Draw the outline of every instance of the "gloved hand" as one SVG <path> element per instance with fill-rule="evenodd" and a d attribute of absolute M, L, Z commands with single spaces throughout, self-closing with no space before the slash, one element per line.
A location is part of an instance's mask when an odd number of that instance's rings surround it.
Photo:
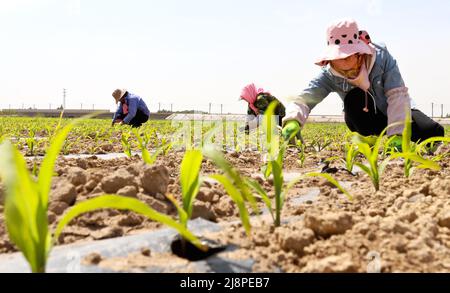
<path fill-rule="evenodd" d="M 402 136 L 398 135 L 394 135 L 396 136 L 391 137 L 389 143 L 389 148 L 393 149 L 398 152 L 402 152 Z"/>
<path fill-rule="evenodd" d="M 288 121 L 282 130 L 282 135 L 284 139 L 285 140 L 289 140 L 293 139 L 296 135 L 301 139 L 300 130 L 301 129 L 300 124 L 298 121 L 292 120 L 293 121 Z"/>

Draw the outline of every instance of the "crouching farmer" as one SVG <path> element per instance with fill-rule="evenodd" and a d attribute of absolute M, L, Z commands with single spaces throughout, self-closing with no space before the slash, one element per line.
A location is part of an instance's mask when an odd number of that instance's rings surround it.
<path fill-rule="evenodd" d="M 117 124 L 121 125 L 126 124 L 130 125 L 134 128 L 139 127 L 144 123 L 148 121 L 150 112 L 147 106 L 142 98 L 134 94 L 130 93 L 124 89 L 116 89 L 112 95 L 118 105 L 118 108 L 113 118 L 112 125 Z"/>
<path fill-rule="evenodd" d="M 248 104 L 247 115 L 248 115 L 247 122 L 245 128 L 245 132 L 248 133 L 251 128 L 250 125 L 258 127 L 264 114 L 271 102 L 275 101 L 278 102 L 274 112 L 274 115 L 278 116 L 279 121 L 279 125 L 281 126 L 282 120 L 285 116 L 285 108 L 283 104 L 275 97 L 268 92 L 263 90 L 262 88 L 257 89 L 254 84 L 249 84 L 243 88 L 239 99 L 245 100 Z"/>
<path fill-rule="evenodd" d="M 396 61 L 384 45 L 376 44 L 372 42 L 367 32 L 359 30 L 357 23 L 353 20 L 342 20 L 331 25 L 327 31 L 327 49 L 323 57 L 317 60 L 316 64 L 322 67 L 321 73 L 311 81 L 308 87 L 287 106 L 287 114 L 284 120 L 283 136 L 288 139 L 292 133 L 299 132 L 301 127 L 304 126 L 311 110 L 331 93 L 336 92 L 344 102 L 345 122 L 350 130 L 365 136 L 378 135 L 389 125 L 396 125 L 387 130 L 387 136 L 393 136 L 392 147 L 401 148 L 401 136 L 405 125 L 401 124 L 405 119 L 408 110 L 412 118 L 412 141 L 417 142 L 432 137 L 444 135 L 444 128 L 420 111 L 411 107 L 410 97 Z"/>

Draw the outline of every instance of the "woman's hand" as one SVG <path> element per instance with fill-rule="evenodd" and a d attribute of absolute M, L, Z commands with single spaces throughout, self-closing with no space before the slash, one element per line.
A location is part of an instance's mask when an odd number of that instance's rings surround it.
<path fill-rule="evenodd" d="M 300 134 L 300 128 L 301 130 L 300 124 L 298 121 L 292 120 L 293 121 L 288 121 L 282 130 L 282 135 L 283 137 L 286 141 L 291 140 L 295 137 L 295 136 Z"/>
<path fill-rule="evenodd" d="M 398 152 L 402 152 L 402 136 L 398 135 L 394 135 L 396 136 L 391 137 L 389 143 L 389 148 L 391 148 Z"/>

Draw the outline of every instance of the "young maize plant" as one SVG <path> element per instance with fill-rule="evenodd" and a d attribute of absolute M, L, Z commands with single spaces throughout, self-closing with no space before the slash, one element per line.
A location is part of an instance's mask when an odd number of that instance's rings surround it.
<path fill-rule="evenodd" d="M 341 163 L 349 173 L 353 175 L 353 171 L 357 156 L 358 156 L 358 149 L 356 145 L 352 143 L 346 143 L 344 146 L 344 157 L 335 156 L 329 158 L 325 161 L 330 162 L 337 161 Z"/>
<path fill-rule="evenodd" d="M 163 152 L 164 148 L 165 147 L 161 147 L 156 150 L 153 154 L 150 154 L 149 150 L 148 150 L 143 138 L 142 139 L 141 133 L 138 129 L 134 129 L 132 130 L 136 137 L 138 142 L 138 146 L 142 153 L 142 158 L 146 164 L 150 165 L 154 164 L 159 154 Z"/>
<path fill-rule="evenodd" d="M 230 197 L 238 207 L 241 221 L 248 235 L 250 234 L 251 226 L 249 213 L 246 205 L 247 201 L 251 206 L 255 213 L 259 214 L 256 198 L 253 196 L 247 184 L 247 179 L 243 176 L 234 168 L 231 165 L 225 158 L 222 153 L 211 146 L 208 146 L 204 148 L 203 152 L 205 156 L 212 160 L 216 166 L 222 170 L 224 174 L 217 174 L 209 176 L 211 178 L 222 184 Z"/>
<path fill-rule="evenodd" d="M 358 162 L 354 162 L 358 167 L 369 176 L 376 191 L 378 191 L 380 187 L 380 179 L 390 159 L 390 157 L 385 158 L 380 165 L 379 160 L 379 153 L 383 137 L 387 130 L 386 127 L 378 137 L 364 137 L 355 132 L 353 138 L 353 142 L 358 146 L 358 152 L 364 156 L 368 162 L 368 165 Z"/>
<path fill-rule="evenodd" d="M 364 156 L 368 162 L 368 166 L 358 162 L 354 163 L 363 170 L 370 178 L 376 191 L 380 190 L 380 183 L 381 177 L 389 161 L 400 156 L 392 156 L 388 156 L 379 162 L 379 154 L 383 138 L 388 128 L 405 123 L 406 122 L 398 122 L 390 125 L 384 129 L 378 137 L 364 137 L 356 133 L 353 136 L 353 141 L 358 147 L 358 152 Z M 410 148 L 410 140 L 411 134 L 410 123 L 407 122 L 411 120 L 407 120 L 404 130 L 405 134 L 403 138 L 403 142 L 406 148 L 409 152 Z M 408 172 L 411 167 L 411 160 L 416 160 L 423 161 L 422 159 L 410 153 L 404 153 L 402 157 L 406 159 L 405 165 Z M 384 145 L 384 149 L 386 149 L 391 140 L 390 138 Z M 408 130 L 410 134 L 406 133 Z"/>
<path fill-rule="evenodd" d="M 180 225 L 187 229 L 189 220 L 191 219 L 193 211 L 193 205 L 201 184 L 200 174 L 203 157 L 201 151 L 195 150 L 188 150 L 185 154 L 181 164 L 180 173 L 180 179 L 182 194 L 182 205 L 180 206 L 172 194 L 166 196 L 175 206 L 178 212 Z M 185 250 L 186 244 L 186 239 L 182 238 L 183 251 Z M 202 247 L 202 250 L 206 250 L 208 247 Z"/>
<path fill-rule="evenodd" d="M 290 141 L 297 133 L 292 134 L 292 137 L 280 145 L 280 136 L 272 135 L 274 124 L 271 122 L 276 105 L 276 102 L 272 102 L 269 106 L 265 113 L 264 124 L 267 131 L 267 139 L 266 141 L 269 152 L 269 158 L 267 166 L 265 170 L 267 176 L 271 174 L 273 177 L 273 185 L 275 192 L 275 211 L 267 193 L 259 183 L 253 180 L 249 179 L 246 180 L 247 184 L 259 194 L 267 207 L 274 221 L 275 228 L 281 226 L 281 214 L 288 191 L 297 183 L 301 180 L 307 177 L 323 177 L 339 188 L 351 201 L 352 199 L 351 195 L 333 178 L 329 174 L 315 173 L 309 173 L 301 176 L 291 181 L 286 185 L 284 184 L 283 165 L 284 155 Z"/>
<path fill-rule="evenodd" d="M 34 151 L 37 141 L 35 137 L 35 130 L 30 128 L 28 137 L 26 138 L 26 142 L 28 149 L 28 153 L 31 157 L 32 156 L 34 155 Z"/>
<path fill-rule="evenodd" d="M 428 144 L 436 142 L 450 142 L 450 138 L 444 137 L 436 137 L 428 139 L 418 145 L 412 142 L 411 141 L 412 130 L 411 125 L 411 116 L 408 110 L 405 120 L 405 126 L 402 135 L 402 152 L 397 152 L 391 153 L 391 159 L 400 158 L 404 158 L 404 171 L 405 177 L 410 177 L 415 167 L 416 168 L 424 169 L 441 170 L 440 166 L 435 161 L 425 158 L 420 154 L 422 149 L 426 147 Z M 413 168 L 414 162 L 420 164 Z M 391 139 L 389 139 L 386 144 L 389 145 Z"/>
<path fill-rule="evenodd" d="M 130 139 L 130 135 L 129 133 L 124 131 L 121 135 L 121 141 L 125 155 L 126 154 L 130 159 L 132 155 L 131 150 L 131 145 L 129 139 Z"/>
<path fill-rule="evenodd" d="M 199 240 L 183 226 L 166 215 L 157 212 L 138 200 L 131 198 L 113 195 L 104 195 L 79 203 L 71 208 L 62 218 L 58 224 L 52 238 L 48 225 L 47 215 L 52 176 L 56 159 L 69 132 L 78 119 L 65 127 L 55 135 L 42 162 L 37 179 L 30 175 L 24 158 L 14 146 L 7 140 L 0 145 L 0 176 L 6 189 L 6 193 L 4 215 L 9 238 L 20 250 L 29 264 L 32 272 L 45 272 L 47 259 L 54 244 L 59 237 L 64 227 L 73 219 L 81 214 L 101 209 L 109 208 L 132 211 L 143 215 L 177 230 L 184 238 L 201 247 Z"/>
<path fill-rule="evenodd" d="M 305 150 L 305 145 L 302 141 L 298 140 L 296 143 L 297 148 L 299 151 L 298 155 L 298 159 L 297 161 L 302 169 L 303 167 L 306 159 Z"/>

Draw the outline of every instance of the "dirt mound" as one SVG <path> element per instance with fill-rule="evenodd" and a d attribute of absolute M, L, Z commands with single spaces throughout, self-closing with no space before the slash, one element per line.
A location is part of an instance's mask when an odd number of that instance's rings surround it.
<path fill-rule="evenodd" d="M 125 187 L 126 186 L 136 184 L 135 182 L 135 178 L 136 177 L 131 174 L 125 169 L 121 169 L 116 171 L 112 174 L 103 178 L 101 181 L 101 187 L 104 192 L 109 193 L 117 193 L 117 191 Z"/>
<path fill-rule="evenodd" d="M 144 166 L 141 174 L 140 181 L 143 188 L 146 193 L 150 195 L 165 194 L 167 190 L 169 183 L 169 171 L 165 166 L 159 165 L 157 166 Z"/>

